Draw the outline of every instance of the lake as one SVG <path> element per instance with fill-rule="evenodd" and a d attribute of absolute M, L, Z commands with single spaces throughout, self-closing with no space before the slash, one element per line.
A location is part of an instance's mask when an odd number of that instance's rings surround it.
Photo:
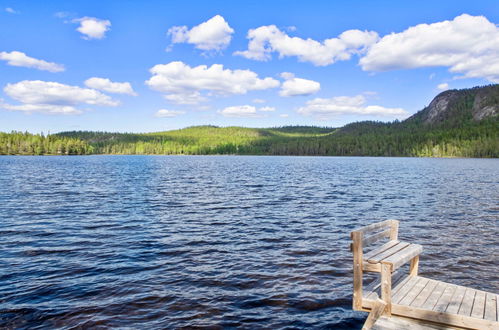
<path fill-rule="evenodd" d="M 419 273 L 432 278 L 499 293 L 499 159 L 358 158 L 323 157 L 183 156 L 79 156 L 71 157 L 1 156 L 0 161 L 0 327 L 17 328 L 129 327 L 134 329 L 179 328 L 359 329 L 368 314 L 351 311 L 352 278 L 349 234 L 354 228 L 390 218 L 400 220 L 400 238 L 424 245 Z"/>

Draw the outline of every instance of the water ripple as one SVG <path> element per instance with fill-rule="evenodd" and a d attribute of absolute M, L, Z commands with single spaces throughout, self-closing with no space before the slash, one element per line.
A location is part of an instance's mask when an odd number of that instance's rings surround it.
<path fill-rule="evenodd" d="M 149 156 L 29 157 L 0 157 L 0 236 L 3 240 L 0 255 L 0 328 L 39 329 L 107 328 L 252 329 L 359 329 L 367 315 L 351 311 L 352 276 L 348 233 L 356 227 L 388 218 L 401 219 L 401 238 L 425 245 L 419 268 L 424 276 L 499 293 L 498 257 L 499 191 L 499 160 L 452 159 L 196 156 L 189 157 Z"/>

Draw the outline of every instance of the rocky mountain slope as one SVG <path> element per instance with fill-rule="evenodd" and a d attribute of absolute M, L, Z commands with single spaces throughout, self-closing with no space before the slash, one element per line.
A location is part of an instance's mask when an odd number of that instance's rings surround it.
<path fill-rule="evenodd" d="M 436 125 L 449 124 L 453 126 L 471 121 L 477 122 L 489 118 L 497 117 L 499 114 L 499 84 L 481 87 L 477 87 L 469 89 L 455 90 L 448 90 L 437 95 L 427 107 L 407 120 L 409 122 L 416 120 L 421 122 L 425 125 Z"/>

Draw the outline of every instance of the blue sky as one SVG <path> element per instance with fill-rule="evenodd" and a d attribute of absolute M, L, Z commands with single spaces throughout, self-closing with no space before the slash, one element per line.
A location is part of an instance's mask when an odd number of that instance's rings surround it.
<path fill-rule="evenodd" d="M 206 124 L 225 126 L 267 127 L 289 125 L 341 126 L 352 121 L 403 119 L 426 106 L 436 94 L 445 89 L 462 88 L 499 82 L 499 8 L 496 1 L 264 1 L 6 1 L 0 0 L 0 131 L 56 132 L 70 130 L 88 130 L 142 132 L 159 131 Z"/>

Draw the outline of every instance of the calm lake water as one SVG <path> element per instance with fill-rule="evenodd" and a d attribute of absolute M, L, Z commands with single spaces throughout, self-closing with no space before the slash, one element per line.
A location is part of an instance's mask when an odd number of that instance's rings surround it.
<path fill-rule="evenodd" d="M 199 156 L 119 156 L 29 157 L 2 156 L 0 163 L 0 328 L 36 328 L 112 327 L 142 329 L 175 328 L 284 328 L 351 329 L 360 328 L 367 314 L 351 311 L 352 278 L 349 233 L 356 227 L 389 218 L 401 219 L 400 238 L 425 245 L 419 268 L 422 274 L 437 279 L 499 293 L 499 159 L 471 159 Z"/>

